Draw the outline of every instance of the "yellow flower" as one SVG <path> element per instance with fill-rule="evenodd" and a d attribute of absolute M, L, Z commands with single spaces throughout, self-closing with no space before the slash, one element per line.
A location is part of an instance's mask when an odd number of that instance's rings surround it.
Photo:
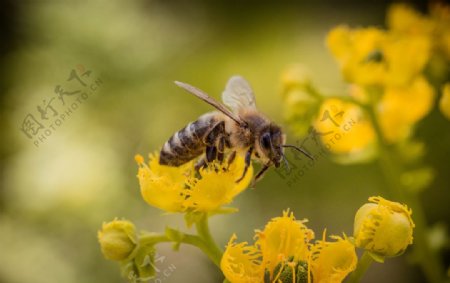
<path fill-rule="evenodd" d="M 335 283 L 342 282 L 349 273 L 355 270 L 358 261 L 354 246 L 344 235 L 344 238 L 337 236 L 330 237 L 336 241 L 330 242 L 325 241 L 325 232 L 322 241 L 317 241 L 312 248 L 312 263 L 313 283 Z"/>
<path fill-rule="evenodd" d="M 432 32 L 433 28 L 433 23 L 426 17 L 415 10 L 411 6 L 404 4 L 399 3 L 391 5 L 387 13 L 387 24 L 390 30 L 397 33 L 408 34 L 428 34 Z"/>
<path fill-rule="evenodd" d="M 450 60 L 450 6 L 437 2 L 430 5 L 430 16 L 423 15 L 415 10 L 411 7 L 405 4 L 395 4 L 390 7 L 387 17 L 387 23 L 390 31 L 396 35 L 405 36 L 415 36 L 426 37 L 437 51 L 442 51 Z"/>
<path fill-rule="evenodd" d="M 438 50 L 442 50 L 447 57 L 447 60 L 450 60 L 450 6 L 445 4 L 436 2 L 431 5 L 430 10 L 431 17 L 435 25 L 435 29 L 434 33 L 437 37 L 435 41 Z"/>
<path fill-rule="evenodd" d="M 263 231 L 256 231 L 256 241 L 254 245 L 250 245 L 246 242 L 240 243 L 236 243 L 236 235 L 232 236 L 223 255 L 221 262 L 221 268 L 226 278 L 232 283 L 255 282 L 275 282 L 292 283 L 295 278 L 308 278 L 308 268 L 305 268 L 309 258 L 309 241 L 314 238 L 314 233 L 304 225 L 305 221 L 296 221 L 294 215 L 288 211 L 284 211 L 283 216 L 274 218 L 268 223 Z"/>
<path fill-rule="evenodd" d="M 443 88 L 442 92 L 442 96 L 439 102 L 439 106 L 440 110 L 447 118 L 448 119 L 450 119 L 450 83 L 446 83 Z"/>
<path fill-rule="evenodd" d="M 377 107 L 377 114 L 385 139 L 389 142 L 397 142 L 408 137 L 410 135 L 413 125 L 429 113 L 433 106 L 435 94 L 431 85 L 422 77 L 417 77 L 410 85 L 403 87 L 387 87 Z"/>
<path fill-rule="evenodd" d="M 386 40 L 386 34 L 383 30 L 371 27 L 352 30 L 345 26 L 338 26 L 330 31 L 326 39 L 328 47 L 340 65 L 344 77 L 347 81 L 364 85 L 371 85 L 384 83 L 385 78 L 386 66 L 384 62 L 384 56 L 382 50 Z"/>
<path fill-rule="evenodd" d="M 421 74 L 430 58 L 431 52 L 431 37 L 419 35 L 413 36 L 398 36 L 390 33 L 382 49 L 383 54 L 386 65 L 385 79 L 384 84 L 388 86 L 406 86 L 419 75 Z"/>
<path fill-rule="evenodd" d="M 103 223 L 102 230 L 98 231 L 98 238 L 101 248 L 103 254 L 106 258 L 110 260 L 121 261 L 126 259 L 133 251 L 137 245 L 137 238 L 136 234 L 135 227 L 131 222 L 124 220 L 117 220 L 117 219 L 108 223 Z"/>
<path fill-rule="evenodd" d="M 261 282 L 264 276 L 264 268 L 261 263 L 261 253 L 259 249 L 253 245 L 249 246 L 247 242 L 235 243 L 237 237 L 234 233 L 229 241 L 221 260 L 221 269 L 227 279 L 233 283 L 246 283 Z"/>
<path fill-rule="evenodd" d="M 244 178 L 239 183 L 235 183 L 241 176 L 244 170 L 244 158 L 238 155 L 231 164 L 221 164 L 217 161 L 214 161 L 205 168 L 200 170 L 197 175 L 194 168 L 194 161 L 189 162 L 179 167 L 164 166 L 159 164 L 159 155 L 150 155 L 149 164 L 145 164 L 143 157 L 137 154 L 136 159 L 139 165 L 138 176 L 142 196 L 147 203 L 160 209 L 170 212 L 184 212 L 189 211 L 208 212 L 217 210 L 223 205 L 228 204 L 240 193 L 247 188 L 252 178 L 253 172 L 251 165 Z"/>
<path fill-rule="evenodd" d="M 386 200 L 381 197 L 372 197 L 368 200 L 373 203 L 364 204 L 357 212 L 355 216 L 354 231 L 355 242 L 356 246 L 364 249 L 380 257 L 391 257 L 400 255 L 405 251 L 408 245 L 412 244 L 413 240 L 413 229 L 415 226 L 411 217 L 412 212 L 404 205 Z"/>
<path fill-rule="evenodd" d="M 263 266 L 271 273 L 272 277 L 275 276 L 272 272 L 279 263 L 286 260 L 290 257 L 293 257 L 295 261 L 306 261 L 309 255 L 308 242 L 314 238 L 314 233 L 303 224 L 307 221 L 296 221 L 296 220 L 292 212 L 285 211 L 282 217 L 273 218 L 265 227 L 264 231 L 257 231 L 257 239 L 256 244 L 260 249 L 263 255 Z"/>
<path fill-rule="evenodd" d="M 330 31 L 327 38 L 327 43 L 330 50 L 340 65 L 344 78 L 349 82 L 365 86 L 378 85 L 403 85 L 407 84 L 418 75 L 422 72 L 430 57 L 431 43 L 431 39 L 429 36 L 420 34 L 416 35 L 400 35 L 375 28 L 370 28 L 350 29 L 344 26 L 339 26 Z"/>
<path fill-rule="evenodd" d="M 354 158 L 366 156 L 366 154 L 372 150 L 375 140 L 375 135 L 370 122 L 361 108 L 355 104 L 332 98 L 324 101 L 320 109 L 319 115 L 314 124 L 314 126 L 320 136 L 322 142 L 328 150 L 337 154 L 342 154 L 354 157 Z"/>

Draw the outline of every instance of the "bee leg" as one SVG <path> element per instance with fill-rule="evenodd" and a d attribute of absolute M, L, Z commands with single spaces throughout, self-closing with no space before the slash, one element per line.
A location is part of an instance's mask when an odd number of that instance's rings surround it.
<path fill-rule="evenodd" d="M 206 134 L 206 135 L 203 142 L 206 146 L 206 161 L 209 163 L 216 159 L 217 157 L 218 148 L 217 147 L 222 145 L 222 150 L 221 150 L 223 153 L 224 141 L 220 141 L 224 135 L 225 127 L 225 122 L 223 121 L 218 123 Z M 220 153 L 220 149 L 219 147 L 219 151 Z"/>
<path fill-rule="evenodd" d="M 228 157 L 227 162 L 228 165 L 227 170 L 228 170 L 230 165 L 234 160 L 236 156 L 236 151 L 232 151 Z"/>
<path fill-rule="evenodd" d="M 207 146 L 215 146 L 220 137 L 224 135 L 225 129 L 225 123 L 226 122 L 222 121 L 213 126 L 213 127 L 206 135 L 203 140 L 204 144 Z"/>
<path fill-rule="evenodd" d="M 199 172 L 200 169 L 206 167 L 207 163 L 205 158 L 202 158 L 196 163 L 195 167 L 194 167 L 196 172 Z"/>
<path fill-rule="evenodd" d="M 256 183 L 257 182 L 263 177 L 266 172 L 270 167 L 270 165 L 264 165 L 254 178 L 250 186 L 250 187 L 254 187 L 254 186 Z"/>
<path fill-rule="evenodd" d="M 207 146 L 206 149 L 206 159 L 207 163 L 209 163 L 215 160 L 217 156 L 217 147 L 215 146 Z"/>
<path fill-rule="evenodd" d="M 252 151 L 253 153 L 253 147 L 250 147 L 248 151 L 246 152 L 245 159 L 245 165 L 244 170 L 242 176 L 235 182 L 238 183 L 245 177 L 245 176 L 248 170 L 249 165 L 250 166 Z"/>
<path fill-rule="evenodd" d="M 224 159 L 225 139 L 223 135 L 220 136 L 217 147 L 218 155 L 217 153 L 217 158 L 220 163 L 222 163 Z"/>

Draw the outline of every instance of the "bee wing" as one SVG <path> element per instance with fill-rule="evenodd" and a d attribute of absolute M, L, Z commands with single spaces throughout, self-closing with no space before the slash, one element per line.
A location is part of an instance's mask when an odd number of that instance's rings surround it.
<path fill-rule="evenodd" d="M 183 82 L 175 81 L 175 84 L 180 87 L 193 94 L 207 103 L 211 105 L 226 115 L 233 120 L 238 124 L 242 126 L 245 126 L 246 124 L 238 115 L 232 112 L 222 104 L 214 99 L 212 98 L 207 94 L 201 90 L 193 86 Z"/>
<path fill-rule="evenodd" d="M 225 105 L 226 105 L 232 109 L 235 114 L 241 109 L 246 108 L 256 109 L 256 104 L 254 95 L 252 89 L 247 81 L 243 77 L 239 76 L 232 76 L 229 80 L 223 93 L 222 94 L 222 99 Z"/>

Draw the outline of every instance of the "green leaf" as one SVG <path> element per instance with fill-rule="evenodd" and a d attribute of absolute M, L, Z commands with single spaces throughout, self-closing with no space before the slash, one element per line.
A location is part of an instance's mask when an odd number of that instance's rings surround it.
<path fill-rule="evenodd" d="M 184 219 L 188 228 L 191 228 L 193 224 L 194 224 L 200 221 L 204 215 L 204 212 L 189 211 L 184 215 Z"/>
<path fill-rule="evenodd" d="M 221 214 L 230 214 L 238 212 L 239 210 L 238 208 L 228 207 L 222 207 L 218 209 L 210 212 L 209 211 L 208 216 L 211 216 Z"/>
<path fill-rule="evenodd" d="M 179 243 L 184 239 L 185 235 L 184 233 L 179 231 L 179 230 L 168 227 L 166 227 L 165 231 L 165 235 L 172 241 L 176 243 Z"/>
<path fill-rule="evenodd" d="M 423 167 L 418 169 L 406 172 L 401 175 L 401 181 L 403 185 L 408 188 L 410 192 L 417 193 L 422 191 L 431 184 L 434 178 L 434 170 L 430 167 Z"/>
<path fill-rule="evenodd" d="M 153 245 L 148 245 L 140 248 L 134 260 L 136 269 L 137 269 L 138 273 L 138 280 L 146 282 L 145 281 L 150 279 L 154 277 L 155 275 L 155 259 L 154 259 L 156 251 Z"/>

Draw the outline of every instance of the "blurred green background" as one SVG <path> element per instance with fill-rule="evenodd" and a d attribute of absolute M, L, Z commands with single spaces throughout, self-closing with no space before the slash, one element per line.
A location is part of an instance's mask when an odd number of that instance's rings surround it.
<path fill-rule="evenodd" d="M 242 74 L 253 85 L 260 110 L 283 125 L 280 78 L 282 71 L 292 63 L 301 63 L 308 67 L 315 84 L 335 93 L 345 89 L 338 68 L 325 47 L 324 38 L 330 28 L 342 22 L 355 26 L 383 25 L 388 1 L 349 2 L 225 1 L 63 1 L 10 1 L 1 3 L 1 103 L 0 122 L 2 126 L 0 208 L 0 282 L 123 282 L 117 264 L 103 259 L 95 236 L 102 222 L 121 217 L 131 220 L 142 230 L 162 231 L 166 225 L 185 229 L 181 215 L 163 215 L 161 211 L 148 206 L 141 198 L 136 177 L 137 167 L 132 156 L 156 151 L 173 133 L 212 108 L 175 87 L 173 80 L 180 80 L 199 87 L 218 99 L 228 78 L 235 74 Z M 309 218 L 309 226 L 319 236 L 325 227 L 329 234 L 352 234 L 353 215 L 369 196 L 383 194 L 384 182 L 376 165 L 339 166 L 324 157 L 291 186 L 275 172 L 270 171 L 257 187 L 242 194 L 233 205 L 241 210 L 238 214 L 212 217 L 212 231 L 220 245 L 225 245 L 232 233 L 237 233 L 240 240 L 252 241 L 253 229 L 261 229 L 270 218 L 281 214 L 282 210 L 291 207 L 298 219 Z M 416 136 L 427 143 L 427 162 L 436 169 L 436 179 L 422 197 L 429 223 L 448 225 L 450 212 L 449 187 L 450 123 L 436 110 L 418 125 Z M 158 266 L 163 271 L 155 282 L 221 282 L 223 276 L 200 251 L 183 245 L 179 253 L 171 251 L 170 245 L 158 245 L 158 253 L 165 258 Z M 88 99 L 76 102 L 75 96 L 64 95 L 66 106 L 57 98 L 50 103 L 60 115 L 75 102 L 78 107 L 37 146 L 20 130 L 28 113 L 40 118 L 38 106 L 43 107 L 56 96 L 55 87 L 59 85 L 68 90 L 82 89 L 76 80 L 67 81 L 73 69 L 77 72 L 91 71 L 80 79 L 89 86 L 100 80 L 97 90 L 88 89 Z M 420 271 L 408 263 L 408 255 L 371 266 L 364 282 L 424 282 Z M 289 142 L 297 141 L 286 128 Z M 419 9 L 426 8 L 426 4 L 416 3 Z M 46 133 L 41 129 L 38 136 Z"/>

